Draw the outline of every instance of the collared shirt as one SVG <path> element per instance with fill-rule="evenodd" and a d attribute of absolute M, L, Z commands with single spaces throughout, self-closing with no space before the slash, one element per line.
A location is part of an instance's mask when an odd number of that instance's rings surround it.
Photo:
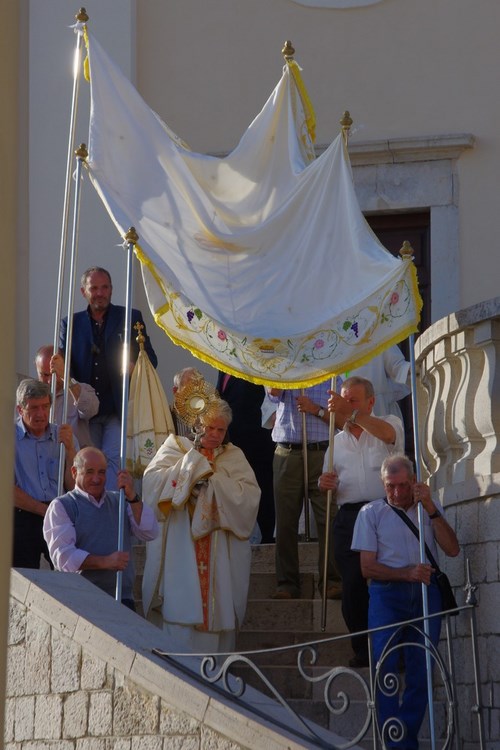
<path fill-rule="evenodd" d="M 394 453 L 402 453 L 404 448 L 404 432 L 401 420 L 392 415 L 380 418 L 394 427 L 396 434 L 395 444 L 388 444 L 363 430 L 358 440 L 350 431 L 348 423 L 343 430 L 335 436 L 334 449 L 334 468 L 339 480 L 336 498 L 338 506 L 348 503 L 355 503 L 374 500 L 384 495 L 384 488 L 380 474 L 381 465 L 386 457 Z M 325 455 L 323 471 L 328 471 L 329 459 L 329 448 Z"/>
<path fill-rule="evenodd" d="M 56 498 L 50 505 L 44 518 L 43 531 L 48 547 L 50 556 L 56 569 L 65 572 L 78 572 L 87 556 L 93 552 L 80 549 L 76 546 L 76 530 L 59 498 Z M 143 505 L 140 525 L 136 523 L 131 507 L 126 503 L 127 518 L 130 525 L 131 533 L 139 539 L 145 541 L 149 541 L 157 537 L 159 528 L 157 521 L 151 508 L 144 504 Z M 97 508 L 102 508 L 106 494 L 118 495 L 118 492 L 109 492 L 102 496 L 99 501 L 79 488 L 75 488 L 71 494 L 76 497 L 78 501 L 89 502 Z"/>
<path fill-rule="evenodd" d="M 411 530 L 384 499 L 379 499 L 363 507 L 360 511 L 356 520 L 353 535 L 352 550 L 377 552 L 377 562 L 395 568 L 399 568 L 418 564 L 420 560 L 420 553 L 419 542 Z M 423 514 L 424 538 L 433 556 L 437 559 L 437 548 L 432 527 L 432 522 L 425 510 Z M 418 508 L 416 504 L 408 508 L 407 515 L 418 529 Z M 436 507 L 442 514 L 443 510 L 439 502 L 433 500 Z"/>
<path fill-rule="evenodd" d="M 70 424 L 74 434 L 77 438 L 81 448 L 92 444 L 89 431 L 88 420 L 97 414 L 99 409 L 99 401 L 94 389 L 89 385 L 85 383 L 79 383 L 80 389 L 80 396 L 76 402 L 71 391 L 69 392 L 66 423 Z M 55 423 L 59 425 L 62 423 L 64 391 L 59 391 L 56 395 L 55 401 L 54 416 Z"/>
<path fill-rule="evenodd" d="M 269 400 L 277 403 L 276 419 L 272 434 L 273 441 L 277 443 L 293 443 L 298 444 L 302 443 L 302 430 L 303 414 L 298 410 L 296 400 L 302 393 L 302 389 L 283 390 L 280 397 L 268 395 Z M 329 437 L 329 426 L 327 422 L 312 414 L 306 413 L 306 434 L 308 443 L 328 441 Z M 303 395 L 308 397 L 326 411 L 331 387 L 331 380 L 305 389 Z M 337 378 L 337 390 L 340 390 L 341 379 Z"/>
<path fill-rule="evenodd" d="M 26 428 L 20 415 L 15 423 L 15 485 L 23 490 L 36 500 L 48 503 L 58 494 L 58 482 L 60 447 L 58 440 L 58 426 L 50 422 L 43 436 L 37 437 L 33 436 Z"/>

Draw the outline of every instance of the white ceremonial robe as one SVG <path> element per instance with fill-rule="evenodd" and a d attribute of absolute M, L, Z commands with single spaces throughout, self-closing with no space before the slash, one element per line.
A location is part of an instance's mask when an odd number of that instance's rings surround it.
<path fill-rule="evenodd" d="M 206 653 L 233 649 L 235 631 L 245 615 L 250 573 L 251 551 L 249 539 L 254 527 L 260 499 L 260 490 L 252 470 L 240 449 L 230 443 L 216 450 L 213 465 L 193 445 L 189 439 L 170 435 L 145 470 L 143 481 L 143 501 L 155 511 L 161 530 L 159 537 L 146 545 L 146 560 L 143 581 L 143 603 L 145 615 L 154 621 L 154 611 L 161 611 L 164 629 L 167 633 L 168 649 L 174 652 Z"/>

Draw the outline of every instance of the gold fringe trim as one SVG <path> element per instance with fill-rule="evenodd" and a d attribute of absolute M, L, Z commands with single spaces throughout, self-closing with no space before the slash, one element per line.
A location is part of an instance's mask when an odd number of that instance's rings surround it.
<path fill-rule="evenodd" d="M 287 63 L 300 96 L 306 119 L 306 125 L 312 142 L 314 143 L 316 138 L 316 118 L 313 106 L 302 78 L 298 64 L 293 60 L 288 60 Z"/>

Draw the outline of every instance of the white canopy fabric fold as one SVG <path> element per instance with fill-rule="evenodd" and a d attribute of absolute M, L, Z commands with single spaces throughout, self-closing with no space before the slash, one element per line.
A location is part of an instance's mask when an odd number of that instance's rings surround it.
<path fill-rule="evenodd" d="M 145 350 L 141 347 L 132 375 L 130 384 L 127 417 L 127 455 L 126 466 L 135 478 L 141 478 L 146 467 L 169 435 L 175 433 L 174 424 L 167 398 L 160 380 Z"/>
<path fill-rule="evenodd" d="M 156 321 L 173 340 L 213 366 L 255 382 L 290 387 L 307 386 L 360 365 L 417 329 L 421 304 L 413 263 L 392 257 L 377 240 L 364 219 L 355 196 L 347 150 L 341 134 L 319 158 L 312 161 L 313 149 L 307 125 L 308 112 L 296 63 L 286 63 L 280 81 L 234 151 L 223 159 L 194 153 L 164 125 L 90 34 L 87 39 L 91 73 L 91 109 L 88 165 L 91 179 L 122 236 L 133 224 L 140 237 L 136 252 L 141 262 L 148 302 Z"/>

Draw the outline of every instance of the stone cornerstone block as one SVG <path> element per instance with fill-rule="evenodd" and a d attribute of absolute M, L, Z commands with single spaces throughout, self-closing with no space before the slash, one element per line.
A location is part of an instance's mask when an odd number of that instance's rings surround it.
<path fill-rule="evenodd" d="M 143 694 L 129 686 L 115 690 L 114 697 L 113 728 L 113 733 L 117 735 L 132 735 L 153 734 L 158 732 L 160 699 L 154 695 Z"/>
<path fill-rule="evenodd" d="M 46 739 L 57 739 L 61 738 L 62 715 L 62 699 L 60 695 L 49 695 L 37 695 L 35 703 L 35 721 L 34 734 L 35 738 Z"/>
<path fill-rule="evenodd" d="M 88 717 L 89 697 L 87 693 L 83 692 L 78 692 L 66 695 L 63 701 L 63 728 L 62 733 L 64 738 L 81 738 L 86 736 L 88 723 Z"/>
<path fill-rule="evenodd" d="M 28 697 L 21 697 L 17 699 L 15 703 L 14 726 L 14 740 L 19 741 L 33 739 L 34 733 L 35 699 L 33 695 Z"/>
<path fill-rule="evenodd" d="M 112 694 L 108 691 L 101 691 L 90 694 L 88 725 L 88 734 L 92 736 L 102 736 L 111 734 L 112 726 Z"/>
<path fill-rule="evenodd" d="M 67 637 L 53 630 L 51 642 L 52 654 L 51 685 L 52 692 L 59 693 L 77 691 L 80 687 L 81 657 L 81 648 Z"/>

